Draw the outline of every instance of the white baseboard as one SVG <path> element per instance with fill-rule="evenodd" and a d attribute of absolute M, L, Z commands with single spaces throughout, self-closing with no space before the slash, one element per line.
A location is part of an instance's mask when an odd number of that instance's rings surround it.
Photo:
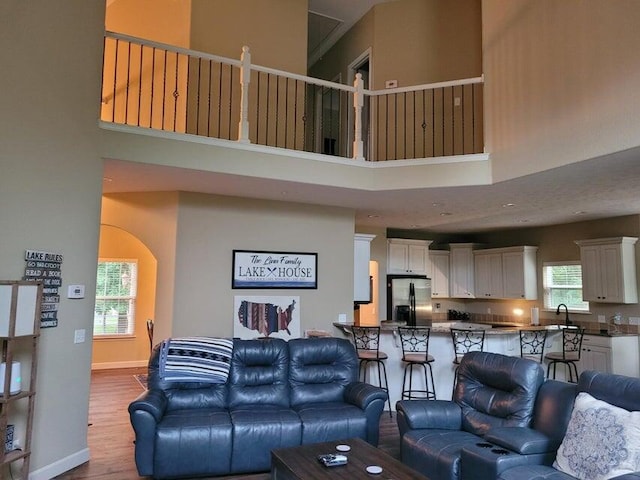
<path fill-rule="evenodd" d="M 90 457 L 89 449 L 87 448 L 82 450 L 35 471 L 32 471 L 29 475 L 29 480 L 49 480 L 89 461 Z"/>
<path fill-rule="evenodd" d="M 136 361 L 110 362 L 96 363 L 92 363 L 91 369 L 94 370 L 117 369 L 123 368 L 148 367 L 148 360 L 138 360 Z"/>

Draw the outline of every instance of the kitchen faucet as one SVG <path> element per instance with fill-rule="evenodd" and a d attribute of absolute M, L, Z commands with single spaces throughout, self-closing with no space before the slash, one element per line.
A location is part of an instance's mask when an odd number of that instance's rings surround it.
<path fill-rule="evenodd" d="M 570 326 L 568 325 L 572 325 L 572 321 L 569 318 L 569 314 L 567 305 L 563 303 L 562 303 L 557 306 L 556 315 L 560 315 L 560 307 L 564 307 L 565 311 L 565 325 Z"/>

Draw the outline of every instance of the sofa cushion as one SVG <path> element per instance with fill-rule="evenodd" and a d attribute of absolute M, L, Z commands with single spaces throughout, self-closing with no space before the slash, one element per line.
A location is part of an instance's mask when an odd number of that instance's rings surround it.
<path fill-rule="evenodd" d="M 234 409 L 244 405 L 268 405 L 284 407 L 289 407 L 289 349 L 285 340 L 274 338 L 272 339 L 250 340 L 235 340 L 229 379 L 229 407 Z"/>
<path fill-rule="evenodd" d="M 601 480 L 636 471 L 640 468 L 640 411 L 630 412 L 597 399 L 585 392 L 580 392 L 576 398 L 573 410 L 565 436 L 557 453 L 554 467 L 561 471 L 583 480 Z"/>
<path fill-rule="evenodd" d="M 232 425 L 229 412 L 221 409 L 202 409 L 177 410 L 166 413 L 158 425 L 155 433 L 154 478 L 170 478 L 176 476 L 195 476 L 224 474 L 229 472 L 231 462 L 232 432 Z"/>
<path fill-rule="evenodd" d="M 316 443 L 357 437 L 367 441 L 367 420 L 365 412 L 356 406 L 340 402 L 326 402 L 312 404 L 308 403 L 294 408 L 302 420 L 302 444 Z"/>
<path fill-rule="evenodd" d="M 454 430 L 425 429 L 409 431 L 401 438 L 401 458 L 403 463 L 435 480 L 458 480 L 460 473 L 460 458 L 463 447 L 482 441 L 480 437 L 466 431 Z"/>
<path fill-rule="evenodd" d="M 357 380 L 358 370 L 358 361 L 354 347 L 347 339 L 335 338 L 309 338 L 289 340 L 290 368 L 291 405 L 303 405 L 307 403 L 336 402 L 344 402 L 344 394 L 346 386 Z"/>
<path fill-rule="evenodd" d="M 270 450 L 301 445 L 302 431 L 301 421 L 297 413 L 288 408 L 259 404 L 245 405 L 230 412 L 233 425 L 233 452 L 231 462 L 231 473 L 239 473 L 268 471 L 270 467 Z"/>

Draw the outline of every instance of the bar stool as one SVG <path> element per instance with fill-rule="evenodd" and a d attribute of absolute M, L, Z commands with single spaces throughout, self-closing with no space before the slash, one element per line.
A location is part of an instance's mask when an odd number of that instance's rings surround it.
<path fill-rule="evenodd" d="M 457 381 L 457 373 L 460 362 L 464 355 L 472 351 L 483 351 L 484 347 L 484 342 L 486 330 L 484 329 L 464 329 L 452 328 L 450 329 L 454 351 L 454 358 L 453 362 L 455 366 L 452 393 L 452 398 L 454 394 Z"/>
<path fill-rule="evenodd" d="M 435 386 L 431 364 L 435 360 L 433 356 L 428 353 L 429 347 L 430 327 L 398 327 L 403 354 L 402 361 L 405 362 L 401 399 L 436 399 Z M 412 384 L 413 370 L 414 366 L 423 369 L 424 377 L 424 389 L 413 389 Z M 408 389 L 407 386 L 407 376 L 408 378 Z M 429 387 L 429 377 L 431 385 Z M 428 369 L 429 376 L 427 374 Z"/>
<path fill-rule="evenodd" d="M 578 377 L 577 363 L 580 359 L 581 353 L 581 345 L 585 329 L 578 327 L 572 326 L 563 328 L 562 333 L 563 337 L 562 352 L 549 352 L 544 357 L 549 363 L 547 369 L 547 378 L 549 378 L 551 366 L 553 365 L 553 379 L 556 379 L 556 367 L 558 363 L 564 364 L 569 369 L 569 383 L 577 383 Z"/>
<path fill-rule="evenodd" d="M 520 356 L 523 358 L 527 358 L 535 361 L 539 363 L 543 363 L 545 345 L 548 333 L 548 330 L 544 329 L 537 329 L 533 330 L 527 329 L 519 329 L 520 343 Z"/>
<path fill-rule="evenodd" d="M 386 353 L 379 350 L 380 327 L 368 326 L 353 326 L 351 329 L 357 354 L 359 361 L 359 374 L 365 383 L 367 380 L 367 374 L 368 368 L 371 363 L 375 364 L 378 374 L 378 386 L 386 391 L 388 396 L 389 410 L 390 417 L 392 417 L 389 394 L 388 381 L 386 371 L 385 360 L 389 357 Z M 382 383 L 384 377 L 384 385 Z"/>

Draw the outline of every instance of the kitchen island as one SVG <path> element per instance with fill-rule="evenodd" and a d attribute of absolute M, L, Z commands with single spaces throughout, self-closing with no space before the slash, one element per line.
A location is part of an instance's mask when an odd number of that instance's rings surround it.
<path fill-rule="evenodd" d="M 450 400 L 452 393 L 455 366 L 453 362 L 454 356 L 450 328 L 482 328 L 486 330 L 484 351 L 516 356 L 520 355 L 519 328 L 542 329 L 547 329 L 551 332 L 560 333 L 561 326 L 557 325 L 543 326 L 506 326 L 494 327 L 488 324 L 481 324 L 466 322 L 438 322 L 432 324 L 429 345 L 429 352 L 435 359 L 432 365 L 437 399 Z M 381 322 L 380 350 L 386 353 L 389 358 L 385 361 L 389 386 L 389 392 L 391 408 L 395 411 L 395 403 L 400 400 L 405 365 L 402 361 L 402 348 L 397 328 L 404 324 L 395 322 Z M 337 323 L 333 323 L 347 338 L 351 338 L 351 329 L 353 323 Z M 416 389 L 424 387 L 422 377 L 415 371 L 414 375 L 413 384 Z M 551 350 L 555 339 L 560 335 L 549 334 L 544 350 Z M 377 372 L 374 367 L 370 367 L 368 374 L 371 383 L 377 384 Z"/>

